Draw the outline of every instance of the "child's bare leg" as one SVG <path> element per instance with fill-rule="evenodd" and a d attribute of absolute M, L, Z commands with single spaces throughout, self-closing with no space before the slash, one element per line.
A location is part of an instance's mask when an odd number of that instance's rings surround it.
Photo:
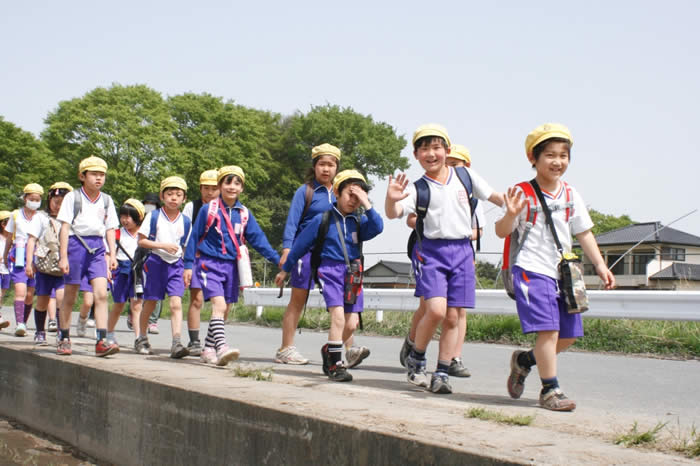
<path fill-rule="evenodd" d="M 68 336 L 71 323 L 71 318 L 72 310 L 76 300 L 80 285 L 78 284 L 66 284 L 64 288 L 64 293 L 62 303 L 59 308 L 59 324 L 62 335 L 59 335 L 60 339 L 64 338 L 63 335 Z"/>
<path fill-rule="evenodd" d="M 187 319 L 188 329 L 191 335 L 196 332 L 198 337 L 194 340 L 199 340 L 199 331 L 201 323 L 201 310 L 203 306 L 203 293 L 201 289 L 193 288 L 190 291 L 190 303 L 189 303 Z"/>
<path fill-rule="evenodd" d="M 94 302 L 94 296 L 93 292 L 83 292 L 83 301 L 79 311 L 79 316 L 81 320 L 85 320 L 88 318 L 90 310 Z"/>
<path fill-rule="evenodd" d="M 429 343 L 438 327 L 445 317 L 447 310 L 447 300 L 443 297 L 436 297 L 424 300 L 425 305 L 425 313 L 423 317 L 420 321 L 417 328 L 415 342 L 415 349 L 421 352 L 425 352 Z"/>
<path fill-rule="evenodd" d="M 132 315 L 132 322 L 136 324 L 133 326 L 134 334 L 137 339 L 142 335 L 141 330 L 140 320 L 143 306 L 143 299 L 132 298 L 130 304 L 130 311 Z"/>
<path fill-rule="evenodd" d="M 177 296 L 170 296 L 170 302 L 171 324 L 173 340 L 177 339 L 179 341 L 181 337 L 182 321 L 183 321 L 182 310 L 182 301 L 181 297 Z"/>
<path fill-rule="evenodd" d="M 459 315 L 458 322 L 457 326 L 458 330 L 457 338 L 451 358 L 460 358 L 461 356 L 462 350 L 466 335 L 467 325 L 467 312 L 465 308 L 458 308 Z"/>
<path fill-rule="evenodd" d="M 91 285 L 93 289 L 93 296 L 95 308 L 95 319 L 97 331 L 106 330 L 107 326 L 108 316 L 107 283 L 107 279 L 104 277 L 98 277 L 91 280 Z M 90 306 L 88 306 L 87 308 L 88 314 Z"/>
<path fill-rule="evenodd" d="M 342 340 L 346 348 L 347 349 L 351 348 L 353 343 L 354 337 L 354 332 L 357 328 L 359 324 L 359 313 L 345 313 L 344 315 L 345 319 L 342 336 Z"/>
<path fill-rule="evenodd" d="M 120 316 L 125 306 L 125 303 L 113 303 L 112 309 L 109 311 L 108 318 L 107 328 L 108 332 L 113 332 Z"/>
<path fill-rule="evenodd" d="M 438 361 L 439 363 L 445 363 L 449 366 L 450 361 L 453 356 L 455 347 L 459 337 L 459 329 L 458 325 L 459 321 L 459 314 L 460 308 L 452 307 L 448 307 L 446 313 L 445 317 L 442 322 L 442 332 L 440 337 Z"/>
<path fill-rule="evenodd" d="M 409 339 L 413 342 L 415 342 L 416 334 L 416 330 L 420 321 L 425 314 L 425 306 L 423 298 L 420 298 L 420 303 L 418 309 L 414 313 L 412 318 L 411 325 L 409 332 Z"/>
<path fill-rule="evenodd" d="M 535 344 L 534 353 L 539 374 L 541 379 L 549 379 L 557 376 L 557 362 L 556 358 L 558 338 L 558 331 L 542 331 L 537 333 L 536 343 Z"/>
<path fill-rule="evenodd" d="M 147 329 L 149 322 L 149 318 L 154 310 L 156 305 L 157 301 L 153 300 L 144 300 L 142 308 L 141 313 L 138 320 L 134 314 L 133 321 L 138 322 L 139 334 L 147 338 Z"/>
<path fill-rule="evenodd" d="M 297 288 L 292 288 L 290 300 L 285 310 L 282 321 L 282 342 L 281 349 L 294 345 L 294 334 L 298 326 L 302 311 L 308 295 L 308 290 Z"/>

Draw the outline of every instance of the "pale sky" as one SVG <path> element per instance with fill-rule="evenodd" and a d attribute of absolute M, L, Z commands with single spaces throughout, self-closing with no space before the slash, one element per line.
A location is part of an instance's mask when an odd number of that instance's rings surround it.
<path fill-rule="evenodd" d="M 542 122 L 560 122 L 570 127 L 574 140 L 571 165 L 564 178 L 578 189 L 588 205 L 607 214 L 630 215 L 634 220 L 670 222 L 700 206 L 699 167 L 697 141 L 700 125 L 700 1 L 685 1 L 491 2 L 320 2 L 126 1 L 1 1 L 0 41 L 0 116 L 35 134 L 42 132 L 44 118 L 60 101 L 78 97 L 99 86 L 144 84 L 166 95 L 207 92 L 247 106 L 288 114 L 326 103 L 346 106 L 390 124 L 410 141 L 413 130 L 420 124 L 437 121 L 448 128 L 452 141 L 470 148 L 475 168 L 497 191 L 533 176 L 523 150 L 526 134 Z M 398 220 L 387 222 L 384 235 L 366 245 L 366 252 L 404 251 L 408 229 Z M 492 233 L 496 210 L 491 212 L 482 251 L 500 251 L 503 243 Z M 675 228 L 700 236 L 700 211 L 675 224 Z M 371 197 L 382 212 L 386 183 L 377 182 Z M 415 161 L 409 173 L 414 180 L 421 172 Z M 409 146 L 403 154 L 413 159 Z"/>

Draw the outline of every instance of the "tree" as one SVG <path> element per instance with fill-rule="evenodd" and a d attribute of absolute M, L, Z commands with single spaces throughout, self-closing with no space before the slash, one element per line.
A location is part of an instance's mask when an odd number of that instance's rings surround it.
<path fill-rule="evenodd" d="M 628 215 L 624 215 L 617 217 L 612 215 L 604 214 L 593 209 L 589 209 L 589 213 L 594 224 L 592 231 L 595 236 L 603 233 L 636 223 Z"/>
<path fill-rule="evenodd" d="M 116 84 L 109 88 L 98 87 L 79 98 L 60 102 L 57 109 L 49 114 L 45 121 L 47 127 L 42 133 L 42 138 L 57 159 L 61 160 L 64 169 L 57 174 L 65 181 L 75 183 L 79 161 L 92 154 L 104 158 L 109 167 L 105 188 L 119 202 L 129 197 L 141 197 L 148 191 L 158 191 L 160 179 L 171 174 L 171 159 L 178 157 L 179 147 L 174 137 L 175 125 L 168 112 L 168 107 L 160 94 L 144 85 L 123 86 Z"/>
<path fill-rule="evenodd" d="M 31 133 L 23 130 L 12 123 L 4 120 L 0 115 L 0 208 L 10 210 L 19 205 L 18 197 L 22 194 L 23 187 L 30 182 L 38 183 L 45 187 L 50 186 L 53 182 L 58 181 L 55 176 L 56 171 L 60 170 L 61 164 L 52 157 L 46 146 Z"/>
<path fill-rule="evenodd" d="M 475 270 L 478 283 L 477 287 L 485 288 L 487 289 L 495 287 L 496 280 L 499 274 L 499 268 L 492 264 L 488 262 L 482 261 L 477 261 L 475 265 Z"/>

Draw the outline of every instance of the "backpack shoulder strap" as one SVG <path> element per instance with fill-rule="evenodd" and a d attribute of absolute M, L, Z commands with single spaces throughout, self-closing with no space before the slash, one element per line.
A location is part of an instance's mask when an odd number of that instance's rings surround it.
<path fill-rule="evenodd" d="M 82 210 L 82 189 L 78 189 L 74 191 L 73 190 L 74 194 L 73 217 L 73 223 Z"/>
<path fill-rule="evenodd" d="M 326 210 L 322 215 L 322 217 L 316 237 L 310 261 L 312 272 L 312 277 L 316 284 L 320 285 L 317 271 L 321 261 L 321 254 L 326 237 L 327 236 L 331 217 L 333 210 Z"/>
<path fill-rule="evenodd" d="M 414 182 L 416 190 L 416 212 L 417 218 L 416 229 L 421 238 L 423 234 L 423 222 L 427 214 L 431 196 L 429 186 L 426 180 L 421 178 Z"/>
<path fill-rule="evenodd" d="M 307 183 L 305 186 L 305 204 L 297 226 L 297 231 L 303 221 L 305 216 L 309 209 L 313 198 L 314 189 L 311 183 Z"/>
<path fill-rule="evenodd" d="M 528 224 L 534 225 L 536 221 L 538 212 L 541 211 L 541 206 L 538 205 L 538 200 L 533 187 L 530 182 L 522 182 L 515 185 L 521 188 L 526 197 L 528 202 L 527 207 L 527 211 L 526 220 Z"/>
<path fill-rule="evenodd" d="M 157 223 L 160 209 L 156 209 L 151 212 L 150 224 L 149 231 L 148 239 L 151 241 L 155 241 L 156 237 L 157 229 Z"/>
<path fill-rule="evenodd" d="M 249 218 L 249 211 L 247 207 L 243 206 L 240 212 L 241 231 L 240 234 L 241 240 L 241 244 L 245 244 L 245 229 L 247 225 Z"/>
<path fill-rule="evenodd" d="M 476 217 L 476 209 L 479 200 L 473 196 L 473 186 L 471 177 L 466 167 L 455 167 L 455 171 L 460 181 L 465 188 L 469 200 L 470 206 L 472 219 L 476 219 L 477 225 L 477 234 L 480 226 L 477 218 Z M 480 236 L 476 241 L 477 245 L 475 250 L 480 251 Z"/>
<path fill-rule="evenodd" d="M 574 206 L 573 197 L 570 185 L 567 182 L 563 182 L 566 198 L 566 222 L 568 223 L 570 218 L 574 215 Z"/>

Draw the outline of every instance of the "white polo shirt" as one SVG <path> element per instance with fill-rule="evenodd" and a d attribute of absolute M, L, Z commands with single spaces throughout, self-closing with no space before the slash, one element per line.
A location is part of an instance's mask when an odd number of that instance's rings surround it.
<path fill-rule="evenodd" d="M 182 213 L 178 213 L 177 217 L 171 220 L 167 215 L 162 208 L 159 211 L 156 228 L 155 242 L 169 243 L 178 245 L 178 252 L 174 255 L 162 249 L 153 249 L 153 252 L 163 259 L 166 262 L 171 264 L 176 262 L 179 258 L 183 257 L 183 250 L 180 245 L 182 238 L 185 234 L 184 217 Z M 152 212 L 147 214 L 143 222 L 138 231 L 138 234 L 148 238 L 150 231 L 150 227 Z"/>
<path fill-rule="evenodd" d="M 40 222 L 42 221 L 42 217 L 46 217 L 44 213 L 40 211 L 35 212 L 31 219 L 27 219 L 23 208 L 13 211 L 6 226 L 5 230 L 9 233 L 11 237 L 14 236 L 14 243 L 26 245 L 28 239 L 28 235 L 34 228 L 40 228 Z"/>
<path fill-rule="evenodd" d="M 41 237 L 49 226 L 50 222 L 49 216 L 44 212 L 38 212 L 36 216 L 38 221 L 32 222 L 27 231 L 27 234 L 37 239 Z M 57 225 L 57 235 L 60 230 L 60 222 Z"/>
<path fill-rule="evenodd" d="M 461 239 L 472 238 L 472 214 L 468 196 L 466 190 L 452 167 L 448 167 L 449 171 L 447 182 L 443 184 L 425 175 L 422 177 L 427 181 L 430 192 L 430 201 L 424 222 L 424 237 L 431 239 Z M 494 190 L 487 182 L 472 169 L 465 167 L 471 178 L 472 182 L 473 196 L 483 201 L 487 200 L 492 194 Z M 416 191 L 415 184 L 411 183 L 407 189 L 409 196 L 398 203 L 403 207 L 402 217 L 416 212 Z"/>
<path fill-rule="evenodd" d="M 121 248 L 117 247 L 117 251 L 116 258 L 119 261 L 126 261 L 130 260 L 122 250 L 122 248 L 127 252 L 133 260 L 136 249 L 138 245 L 138 232 L 132 236 L 124 227 L 120 227 L 120 237 L 119 241 Z"/>
<path fill-rule="evenodd" d="M 82 188 L 70 192 L 66 194 L 61 205 L 57 218 L 59 221 L 73 225 L 69 235 L 77 234 L 81 236 L 98 236 L 105 237 L 106 230 L 111 229 L 118 229 L 119 223 L 112 197 L 108 197 L 107 210 L 105 213 L 104 193 L 100 193 L 95 200 L 89 198 Z M 74 203 L 75 196 L 82 196 L 81 212 L 74 218 Z"/>

